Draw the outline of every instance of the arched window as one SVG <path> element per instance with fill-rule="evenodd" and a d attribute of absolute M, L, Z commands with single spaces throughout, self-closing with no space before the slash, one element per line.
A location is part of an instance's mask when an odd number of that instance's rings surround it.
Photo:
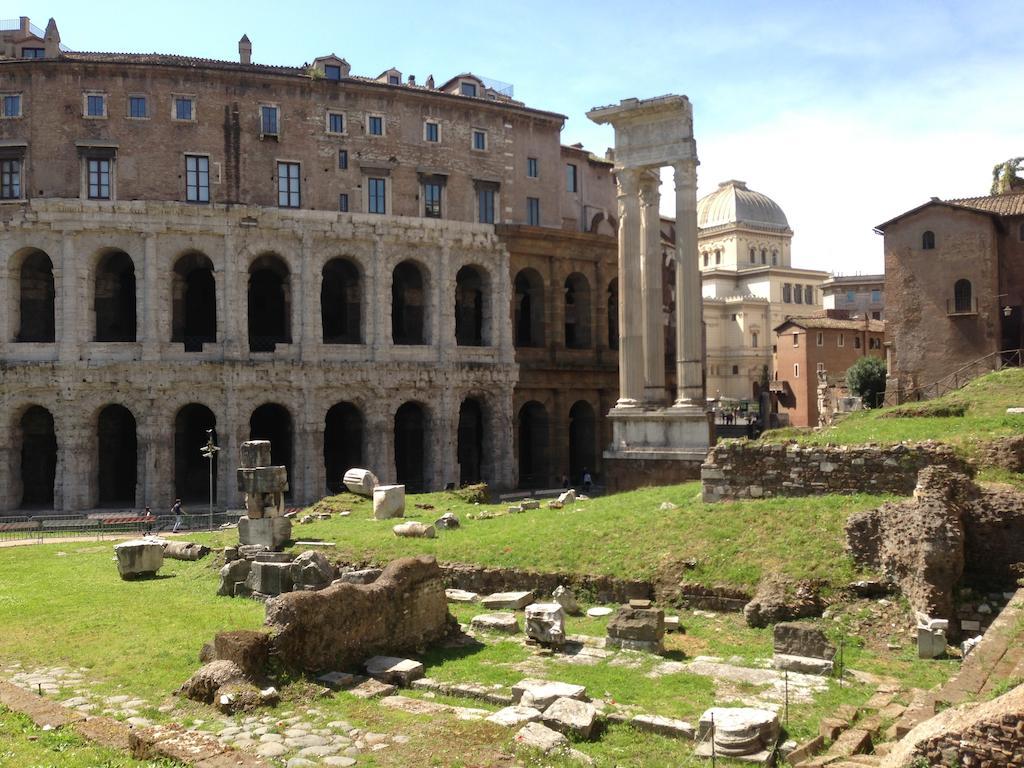
<path fill-rule="evenodd" d="M 323 338 L 324 344 L 360 344 L 362 339 L 360 326 L 361 293 L 358 269 L 352 262 L 342 258 L 328 260 L 322 271 L 321 300 L 321 311 Z"/>
<path fill-rule="evenodd" d="M 751 334 L 751 346 L 756 349 L 759 345 L 759 335 L 757 331 L 753 331 Z"/>
<path fill-rule="evenodd" d="M 544 296 L 543 281 L 539 273 L 529 267 L 520 271 L 515 277 L 515 297 L 514 318 L 515 347 L 540 347 L 544 345 Z"/>
<path fill-rule="evenodd" d="M 749 259 L 751 264 L 756 264 L 756 249 L 752 247 L 749 251 Z"/>
<path fill-rule="evenodd" d="M 482 404 L 478 399 L 470 397 L 463 400 L 460 406 L 457 434 L 457 455 L 460 473 L 460 485 L 480 482 L 483 478 L 484 444 L 484 412 Z"/>
<path fill-rule="evenodd" d="M 347 470 L 362 465 L 363 449 L 364 422 L 362 414 L 356 406 L 348 402 L 339 402 L 332 406 L 326 414 L 323 444 L 323 454 L 327 488 L 335 494 L 344 490 L 342 479 Z"/>
<path fill-rule="evenodd" d="M 456 275 L 455 305 L 455 323 L 456 343 L 460 346 L 485 346 L 485 299 L 484 280 L 479 269 L 472 266 L 463 266 Z"/>
<path fill-rule="evenodd" d="M 566 348 L 579 349 L 590 347 L 590 286 L 585 276 L 579 273 L 574 273 L 566 279 L 564 287 L 564 322 L 565 342 Z"/>
<path fill-rule="evenodd" d="M 922 249 L 926 250 L 935 249 L 935 233 L 929 230 L 924 232 L 922 236 Z"/>
<path fill-rule="evenodd" d="M 954 286 L 954 312 L 959 313 L 967 313 L 972 311 L 972 286 L 970 281 L 966 279 L 959 279 Z"/>
<path fill-rule="evenodd" d="M 392 289 L 392 342 L 397 345 L 426 345 L 425 312 L 425 282 L 421 270 L 413 262 L 405 261 L 396 266 L 393 272 Z"/>
<path fill-rule="evenodd" d="M 97 425 L 97 476 L 98 505 L 102 507 L 117 507 L 130 508 L 135 504 L 136 494 L 138 448 L 135 417 L 127 408 L 118 404 L 107 405 L 99 414 Z"/>
<path fill-rule="evenodd" d="M 133 261 L 127 254 L 121 251 L 113 251 L 104 255 L 98 263 L 95 276 L 94 310 L 95 314 L 95 340 L 99 342 L 134 342 L 136 338 L 136 282 Z"/>
<path fill-rule="evenodd" d="M 519 486 L 523 488 L 540 488 L 547 487 L 550 476 L 554 474 L 548 460 L 549 431 L 548 414 L 543 404 L 532 401 L 523 405 L 518 414 L 518 440 Z"/>
<path fill-rule="evenodd" d="M 210 490 L 209 482 L 210 472 L 209 460 L 205 458 L 201 452 L 208 439 L 207 430 L 216 429 L 216 419 L 214 413 L 203 404 L 191 403 L 179 409 L 174 422 L 174 482 L 175 496 L 185 501 L 207 501 Z M 217 460 L 214 456 L 213 476 L 215 480 L 212 487 L 216 503 L 217 479 Z M 216 431 L 213 439 L 216 443 Z"/>
<path fill-rule="evenodd" d="M 394 418 L 394 452 L 397 481 L 403 483 L 411 493 L 422 493 L 426 488 L 426 442 L 427 418 L 422 406 L 415 402 L 406 402 L 397 411 Z"/>
<path fill-rule="evenodd" d="M 772 252 L 771 262 L 773 266 L 777 265 L 778 261 L 778 254 L 777 250 Z"/>
<path fill-rule="evenodd" d="M 761 258 L 761 264 L 763 265 L 767 263 L 767 249 L 763 248 L 762 247 L 760 256 Z"/>
<path fill-rule="evenodd" d="M 46 253 L 37 250 L 30 253 L 23 261 L 20 269 L 19 312 L 19 329 L 15 338 L 15 342 L 36 342 L 51 343 L 55 341 L 55 318 L 54 313 L 55 291 L 52 263 Z"/>
<path fill-rule="evenodd" d="M 248 325 L 250 350 L 255 352 L 272 351 L 277 343 L 291 343 L 290 319 L 291 310 L 289 269 L 283 260 L 271 253 L 255 259 L 249 269 L 248 302 Z"/>
<path fill-rule="evenodd" d="M 715 253 L 715 264 L 718 265 L 721 263 L 721 253 L 720 249 L 716 249 L 714 253 Z"/>
<path fill-rule="evenodd" d="M 212 260 L 200 253 L 194 252 L 182 256 L 174 266 L 172 285 L 172 342 L 184 343 L 185 351 L 201 351 L 204 343 L 216 342 L 216 289 Z"/>
<path fill-rule="evenodd" d="M 706 266 L 705 267 L 709 266 L 709 256 L 707 252 L 703 252 L 702 256 L 703 258 L 703 266 Z"/>

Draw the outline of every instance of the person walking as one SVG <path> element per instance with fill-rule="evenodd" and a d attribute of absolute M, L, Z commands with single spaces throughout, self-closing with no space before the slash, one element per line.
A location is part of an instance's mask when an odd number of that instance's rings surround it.
<path fill-rule="evenodd" d="M 182 504 L 180 499 L 176 499 L 171 510 L 175 517 L 175 521 L 172 529 L 172 533 L 176 533 L 183 524 L 184 520 L 183 517 Z"/>
<path fill-rule="evenodd" d="M 583 469 L 582 480 L 584 494 L 585 493 L 589 494 L 592 486 L 592 477 L 588 469 L 586 467 Z"/>
<path fill-rule="evenodd" d="M 150 508 L 147 504 L 144 511 L 144 525 L 147 535 L 151 535 L 154 531 L 155 519 L 152 514 Z"/>

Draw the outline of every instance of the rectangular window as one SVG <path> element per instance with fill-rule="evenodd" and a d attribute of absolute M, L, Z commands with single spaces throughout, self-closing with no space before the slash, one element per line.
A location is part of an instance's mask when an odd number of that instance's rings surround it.
<path fill-rule="evenodd" d="M 487 136 L 486 131 L 478 129 L 474 129 L 472 139 L 472 147 L 474 150 L 483 151 L 487 149 Z"/>
<path fill-rule="evenodd" d="M 540 202 L 539 198 L 533 197 L 527 197 L 527 223 L 532 226 L 540 226 L 540 209 L 539 211 Z"/>
<path fill-rule="evenodd" d="M 424 125 L 424 139 L 425 141 L 434 143 L 439 142 L 439 123 L 427 121 Z"/>
<path fill-rule="evenodd" d="M 329 112 L 327 116 L 327 132 L 334 134 L 343 134 L 345 131 L 344 116 L 343 113 Z"/>
<path fill-rule="evenodd" d="M 400 78 L 395 75 L 389 75 L 388 80 L 389 84 L 396 85 L 400 85 Z"/>
<path fill-rule="evenodd" d="M 854 303 L 856 298 L 854 291 L 850 290 L 846 292 L 846 303 Z"/>
<path fill-rule="evenodd" d="M 0 199 L 6 199 L 8 200 L 21 198 L 21 160 L 18 159 L 0 160 Z"/>
<path fill-rule="evenodd" d="M 881 300 L 881 291 L 878 289 L 872 289 L 871 292 L 871 299 L 870 299 L 872 303 L 879 303 Z"/>
<path fill-rule="evenodd" d="M 21 94 L 5 94 L 3 97 L 3 118 L 16 118 L 21 117 Z"/>
<path fill-rule="evenodd" d="M 148 109 L 147 98 L 144 96 L 130 96 L 128 106 L 129 107 L 128 116 L 134 119 L 143 119 L 148 117 Z"/>
<path fill-rule="evenodd" d="M 820 347 L 823 346 L 823 338 L 824 340 L 823 332 L 818 331 L 816 335 L 816 345 Z"/>
<path fill-rule="evenodd" d="M 339 196 L 339 212 L 349 212 L 349 197 L 347 193 L 341 193 Z"/>
<path fill-rule="evenodd" d="M 854 339 L 854 348 L 857 349 L 861 349 L 862 345 L 861 338 L 860 336 L 855 336 Z"/>
<path fill-rule="evenodd" d="M 479 223 L 488 224 L 493 224 L 495 221 L 495 189 L 485 188 L 478 189 L 478 217 Z"/>
<path fill-rule="evenodd" d="M 185 96 L 176 96 L 174 99 L 174 112 L 173 110 L 174 119 L 180 121 L 193 121 L 195 112 L 194 107 L 194 98 Z"/>
<path fill-rule="evenodd" d="M 200 155 L 186 155 L 186 198 L 187 202 L 208 203 L 210 199 L 209 170 L 209 157 Z"/>
<path fill-rule="evenodd" d="M 338 155 L 338 167 L 343 170 L 348 169 L 348 153 L 346 149 L 340 149 Z"/>
<path fill-rule="evenodd" d="M 278 162 L 278 185 L 279 207 L 300 208 L 300 163 Z"/>
<path fill-rule="evenodd" d="M 792 336 L 793 342 L 792 346 L 795 348 L 799 348 L 799 334 L 795 331 Z"/>
<path fill-rule="evenodd" d="M 341 77 L 341 67 L 338 65 L 331 65 L 329 64 L 324 67 L 325 78 L 329 80 L 340 81 Z"/>
<path fill-rule="evenodd" d="M 739 373 L 739 366 L 735 365 L 733 366 L 732 367 L 732 374 L 734 375 L 738 375 Z"/>
<path fill-rule="evenodd" d="M 386 214 L 386 178 L 368 178 L 368 211 L 371 213 L 382 214 Z"/>
<path fill-rule="evenodd" d="M 460 86 L 460 91 L 461 95 L 473 97 L 477 97 L 477 86 L 473 83 L 463 82 Z"/>
<path fill-rule="evenodd" d="M 578 191 L 577 167 L 575 164 L 567 164 L 566 168 L 567 174 L 567 192 L 574 193 Z"/>
<path fill-rule="evenodd" d="M 88 195 L 89 199 L 109 200 L 111 196 L 110 191 L 110 179 L 111 161 L 108 159 L 88 159 Z"/>
<path fill-rule="evenodd" d="M 530 178 L 538 178 L 539 174 L 538 159 L 533 157 L 527 157 L 527 176 Z"/>
<path fill-rule="evenodd" d="M 825 367 L 823 362 L 818 362 L 816 365 L 816 371 L 820 373 L 825 371 Z"/>
<path fill-rule="evenodd" d="M 813 286 L 807 285 L 804 289 L 804 296 L 805 304 L 812 305 L 814 304 L 814 291 Z"/>
<path fill-rule="evenodd" d="M 370 135 L 380 136 L 384 135 L 384 117 L 377 115 L 369 115 L 367 122 L 367 130 Z"/>
<path fill-rule="evenodd" d="M 33 47 L 23 47 L 21 53 L 21 59 L 40 59 L 45 58 L 45 48 Z"/>
<path fill-rule="evenodd" d="M 782 301 L 785 303 L 791 303 L 791 299 L 792 289 L 791 284 L 785 282 L 782 287 Z"/>
<path fill-rule="evenodd" d="M 106 117 L 106 97 L 102 94 L 86 94 L 86 115 L 89 117 Z"/>
<path fill-rule="evenodd" d="M 801 284 L 795 284 L 793 293 L 794 303 L 800 304 L 803 303 L 803 293 Z"/>
<path fill-rule="evenodd" d="M 278 136 L 279 132 L 279 111 L 277 107 L 273 106 L 261 106 L 261 135 L 266 136 Z"/>
<path fill-rule="evenodd" d="M 871 314 L 872 319 L 876 320 L 880 320 L 881 318 L 881 312 L 879 311 L 872 311 Z"/>
<path fill-rule="evenodd" d="M 837 346 L 840 347 L 844 347 L 845 345 L 845 337 L 843 333 L 838 334 L 837 342 Z"/>
<path fill-rule="evenodd" d="M 794 378 L 799 378 L 799 365 L 798 363 L 794 363 Z"/>
<path fill-rule="evenodd" d="M 424 216 L 430 218 L 441 218 L 441 184 L 436 182 L 427 182 L 423 184 L 424 207 Z"/>

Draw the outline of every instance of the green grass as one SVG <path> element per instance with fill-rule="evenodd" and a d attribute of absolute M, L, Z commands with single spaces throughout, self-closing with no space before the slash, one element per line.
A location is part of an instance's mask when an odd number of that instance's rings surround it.
<path fill-rule="evenodd" d="M 397 538 L 391 530 L 395 521 L 373 521 L 370 502 L 348 494 L 325 498 L 312 509 L 336 512 L 349 508 L 351 515 L 294 527 L 294 539 L 320 539 L 337 543 L 332 556 L 344 562 L 383 563 L 401 555 L 432 554 L 441 561 L 640 579 L 663 578 L 753 588 L 767 572 L 797 579 L 821 579 L 834 584 L 844 584 L 859 576 L 852 561 L 843 550 L 843 526 L 850 513 L 878 506 L 889 497 L 860 495 L 705 504 L 699 500 L 699 483 L 688 484 L 646 489 L 583 501 L 559 510 L 541 509 L 487 519 L 470 519 L 484 511 L 503 511 L 507 505 L 471 505 L 448 493 L 425 494 L 407 499 L 406 518 L 431 522 L 447 510 L 457 513 L 463 525 L 455 531 L 439 531 L 436 539 Z M 202 538 L 215 545 L 229 543 L 235 536 L 233 531 Z M 685 569 L 680 563 L 693 558 L 697 568 Z M 679 506 L 675 510 L 660 510 L 666 500 Z M 431 504 L 432 510 L 417 509 L 413 504 Z"/>
<path fill-rule="evenodd" d="M 974 455 L 979 442 L 1024 432 L 1024 414 L 1009 415 L 1005 412 L 1008 407 L 1024 405 L 1024 368 L 1011 368 L 980 377 L 961 389 L 931 401 L 853 413 L 831 428 L 815 431 L 792 428 L 768 431 L 760 438 L 763 443 L 791 439 L 804 444 L 820 445 L 829 443 L 848 445 L 870 443 L 890 444 L 906 441 L 936 440 L 951 444 L 967 456 Z M 963 412 L 962 416 L 927 414 Z"/>
<path fill-rule="evenodd" d="M 182 764 L 172 761 L 137 761 L 118 751 L 91 744 L 67 728 L 45 731 L 35 726 L 27 716 L 12 712 L 0 706 L 0 766 L 14 768 L 50 768 L 57 765 L 63 768 L 174 768 Z"/>

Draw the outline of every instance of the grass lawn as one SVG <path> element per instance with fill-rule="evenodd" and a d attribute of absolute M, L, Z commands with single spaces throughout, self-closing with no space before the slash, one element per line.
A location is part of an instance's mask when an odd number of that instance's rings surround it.
<path fill-rule="evenodd" d="M 833 427 L 815 431 L 794 428 L 769 431 L 763 434 L 760 441 L 769 442 L 792 439 L 805 444 L 828 444 L 896 443 L 903 441 L 937 440 L 951 444 L 966 455 L 973 455 L 979 442 L 1024 432 L 1024 414 L 1006 414 L 1006 408 L 1024 405 L 1024 368 L 1011 368 L 980 377 L 961 389 L 934 400 L 853 413 Z"/>

